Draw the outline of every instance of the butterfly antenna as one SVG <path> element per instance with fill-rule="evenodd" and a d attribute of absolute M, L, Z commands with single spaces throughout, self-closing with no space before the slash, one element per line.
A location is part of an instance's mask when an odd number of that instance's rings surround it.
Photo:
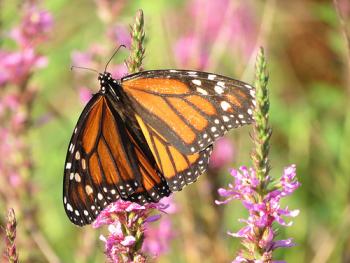
<path fill-rule="evenodd" d="M 73 68 L 82 69 L 89 70 L 97 73 L 98 74 L 100 73 L 96 70 L 89 68 L 77 66 L 71 66 L 71 70 L 75 69 Z"/>
<path fill-rule="evenodd" d="M 126 46 L 124 45 L 120 45 L 114 52 L 113 54 L 107 63 L 105 67 L 105 71 L 104 69 L 105 73 L 109 64 L 113 58 L 117 53 L 121 47 L 126 48 Z"/>

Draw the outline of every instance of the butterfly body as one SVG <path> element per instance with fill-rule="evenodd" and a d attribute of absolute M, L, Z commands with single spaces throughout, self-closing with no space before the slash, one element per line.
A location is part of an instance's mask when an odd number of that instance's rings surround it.
<path fill-rule="evenodd" d="M 63 195 L 64 207 L 69 218 L 74 224 L 83 225 L 91 223 L 105 206 L 119 199 L 141 203 L 156 202 L 173 191 L 179 191 L 185 186 L 195 181 L 206 168 L 214 141 L 230 129 L 252 122 L 252 114 L 254 89 L 248 84 L 219 75 L 195 71 L 175 70 L 151 70 L 130 75 L 119 80 L 113 79 L 110 73 L 99 74 L 100 90 L 91 99 L 82 112 L 71 139 L 65 163 Z"/>

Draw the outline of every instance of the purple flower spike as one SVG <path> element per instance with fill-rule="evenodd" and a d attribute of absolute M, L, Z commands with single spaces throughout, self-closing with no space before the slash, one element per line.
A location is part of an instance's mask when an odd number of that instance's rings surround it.
<path fill-rule="evenodd" d="M 159 214 L 153 214 L 154 211 L 162 212 L 165 213 L 168 206 L 162 203 L 153 204 L 153 203 L 142 205 L 127 201 L 120 200 L 107 206 L 99 215 L 92 225 L 94 228 L 98 228 L 104 225 L 108 225 L 108 237 L 101 236 L 100 238 L 105 244 L 105 251 L 108 258 L 113 262 L 135 262 L 136 258 L 144 260 L 147 259 L 141 250 L 143 242 L 145 238 L 146 224 L 156 221 L 160 218 Z"/>
<path fill-rule="evenodd" d="M 21 25 L 17 28 L 13 29 L 10 35 L 15 41 L 23 47 L 31 47 L 40 43 L 46 40 L 51 29 L 53 24 L 53 20 L 51 14 L 47 11 L 38 9 L 35 5 L 28 7 L 22 21 Z"/>
<path fill-rule="evenodd" d="M 274 189 L 264 195 L 261 194 L 259 187 L 262 185 L 263 181 L 256 177 L 256 171 L 241 166 L 239 170 L 232 170 L 231 174 L 234 179 L 234 184 L 230 184 L 227 189 L 220 188 L 218 191 L 219 195 L 225 198 L 224 201 L 216 201 L 216 204 L 225 204 L 234 199 L 240 200 L 249 212 L 249 216 L 247 220 L 242 219 L 238 221 L 245 223 L 247 225 L 235 233 L 227 233 L 231 236 L 241 238 L 244 245 L 247 249 L 248 256 L 241 254 L 235 258 L 234 262 L 265 262 L 264 260 L 272 257 L 272 251 L 281 247 L 291 247 L 295 245 L 291 239 L 281 240 L 275 240 L 277 234 L 272 225 L 276 223 L 282 226 L 291 226 L 292 222 L 286 222 L 285 218 L 290 217 L 294 217 L 299 214 L 299 210 L 290 210 L 288 208 L 281 208 L 280 199 L 291 194 L 301 185 L 296 179 L 296 165 L 291 165 L 285 169 L 283 174 Z M 264 251 L 259 260 L 249 261 L 248 258 L 256 259 L 257 251 Z"/>

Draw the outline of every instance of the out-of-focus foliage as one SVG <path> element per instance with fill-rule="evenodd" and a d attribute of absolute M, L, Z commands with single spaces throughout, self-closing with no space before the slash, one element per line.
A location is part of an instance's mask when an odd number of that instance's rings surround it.
<path fill-rule="evenodd" d="M 29 82 L 37 88 L 37 94 L 31 109 L 32 123 L 25 142 L 31 149 L 30 158 L 33 162 L 32 195 L 31 200 L 22 199 L 24 209 L 33 203 L 37 205 L 36 218 L 40 233 L 32 244 L 21 237 L 23 223 L 26 219 L 16 210 L 18 229 L 18 253 L 23 262 L 104 262 L 103 245 L 98 239 L 99 233 L 90 227 L 76 228 L 66 217 L 62 203 L 63 166 L 70 137 L 87 95 L 98 90 L 97 76 L 93 72 L 78 70 L 73 72 L 69 69 L 73 62 L 102 71 L 114 48 L 119 44 L 129 45 L 128 30 L 137 9 L 143 9 L 145 15 L 146 49 L 144 63 L 144 69 L 189 68 L 215 72 L 253 83 L 256 49 L 261 45 L 265 48 L 270 75 L 269 85 L 271 100 L 270 121 L 273 131 L 271 142 L 271 176 L 277 176 L 284 166 L 295 162 L 301 187 L 285 201 L 289 206 L 300 210 L 300 215 L 281 237 L 293 237 L 297 247 L 277 252 L 277 257 L 290 262 L 348 262 L 350 258 L 350 149 L 350 105 L 349 54 L 338 16 L 332 1 L 300 0 L 292 1 L 194 0 L 184 1 L 146 0 L 130 1 L 104 0 L 86 1 L 49 0 L 40 2 L 41 7 L 48 10 L 53 18 L 53 26 L 49 33 L 49 38 L 38 46 L 38 52 L 48 58 L 48 66 L 35 71 Z M 233 202 L 224 208 L 215 206 L 216 189 L 226 185 L 231 178 L 226 168 L 252 164 L 249 156 L 252 146 L 249 135 L 251 128 L 246 127 L 230 132 L 227 136 L 234 146 L 232 163 L 219 169 L 215 166 L 196 183 L 175 194 L 178 211 L 170 216 L 175 234 L 168 253 L 159 257 L 159 262 L 230 262 L 234 257 L 239 241 L 225 234 L 227 230 L 236 231 L 243 226 L 236 219 L 247 216 L 240 205 Z M 14 42 L 7 37 L 9 30 L 21 21 L 21 1 L 0 1 L 0 48 L 15 49 Z M 123 62 L 129 54 L 124 50 L 115 57 L 111 68 L 116 75 L 126 73 Z M 346 0 L 338 0 L 349 33 L 350 6 Z M 2 226 L 8 205 L 0 201 Z M 23 194 L 29 189 L 22 188 Z"/>

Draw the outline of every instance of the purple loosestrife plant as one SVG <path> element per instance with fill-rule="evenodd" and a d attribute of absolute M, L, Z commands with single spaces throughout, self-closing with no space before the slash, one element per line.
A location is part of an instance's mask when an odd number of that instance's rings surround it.
<path fill-rule="evenodd" d="M 230 201 L 236 199 L 241 201 L 249 214 L 248 219 L 238 220 L 246 225 L 236 233 L 227 233 L 232 236 L 240 238 L 244 248 L 240 250 L 233 262 L 284 262 L 282 261 L 275 261 L 273 257 L 273 251 L 278 248 L 295 246 L 291 238 L 284 240 L 276 240 L 278 232 L 274 225 L 287 226 L 293 225 L 291 221 L 285 221 L 285 217 L 294 217 L 299 214 L 299 210 L 289 210 L 288 207 L 281 208 L 280 200 L 284 197 L 291 195 L 300 185 L 296 177 L 296 166 L 292 165 L 285 168 L 281 177 L 277 180 L 273 180 L 270 176 L 270 166 L 268 157 L 269 147 L 269 141 L 271 134 L 271 129 L 268 123 L 268 118 L 269 102 L 267 84 L 268 79 L 263 49 L 261 49 L 257 57 L 256 72 L 256 104 L 254 114 L 255 123 L 252 136 L 255 147 L 251 155 L 253 162 L 253 168 L 242 167 L 238 170 L 232 169 L 231 174 L 234 179 L 234 183 L 229 185 L 227 189 L 221 188 L 218 191 L 220 196 L 225 197 L 224 201 L 216 201 L 217 204 L 226 204 Z"/>
<path fill-rule="evenodd" d="M 164 211 L 168 206 L 161 203 L 140 205 L 132 202 L 120 200 L 111 204 L 101 212 L 93 224 L 93 227 L 97 228 L 107 224 L 109 232 L 107 238 L 101 235 L 100 238 L 105 244 L 105 252 L 108 259 L 112 262 L 146 262 L 146 257 L 142 251 L 141 252 L 145 236 L 145 227 L 146 223 L 153 222 L 160 218 L 159 214 L 151 215 L 155 211 Z"/>
<path fill-rule="evenodd" d="M 33 183 L 34 163 L 31 151 L 31 147 L 28 143 L 28 137 L 33 126 L 32 107 L 34 105 L 38 88 L 31 82 L 31 78 L 37 70 L 47 65 L 47 58 L 39 53 L 39 46 L 48 40 L 53 21 L 51 14 L 41 9 L 36 1 L 21 1 L 21 8 L 19 12 L 21 19 L 19 25 L 15 26 L 9 33 L 4 35 L 10 37 L 15 43 L 9 48 L 4 47 L 0 48 L 0 138 L 0 155 L 7 158 L 0 158 L 0 195 L 4 203 L 15 208 L 19 217 L 24 218 L 20 234 L 22 247 L 28 247 L 29 255 L 35 261 L 39 261 L 37 253 L 33 253 L 35 247 L 40 248 L 45 247 L 45 252 L 51 248 L 45 237 L 40 231 L 36 215 L 38 208 L 33 197 L 36 188 Z M 37 244 L 38 236 L 41 240 L 41 245 Z"/>
<path fill-rule="evenodd" d="M 7 222 L 5 230 L 6 236 L 6 244 L 5 257 L 9 263 L 18 263 L 18 255 L 15 241 L 16 237 L 16 228 L 17 224 L 14 210 L 11 207 L 8 212 L 7 218 Z"/>

